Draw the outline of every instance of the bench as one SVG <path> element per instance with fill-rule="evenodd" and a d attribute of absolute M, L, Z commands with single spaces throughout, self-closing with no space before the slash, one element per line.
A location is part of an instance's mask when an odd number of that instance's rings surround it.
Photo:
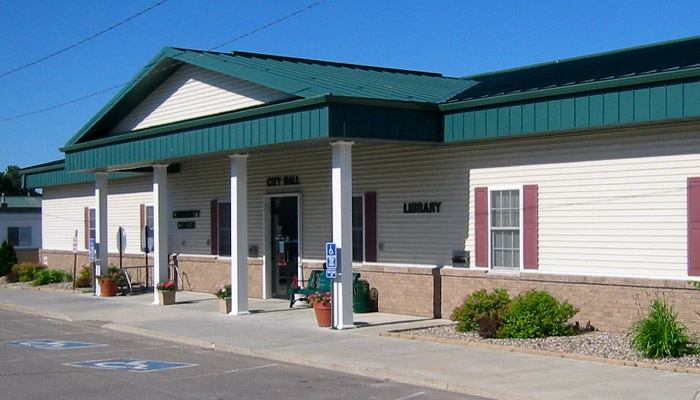
<path fill-rule="evenodd" d="M 298 287 L 293 287 L 289 288 L 288 292 L 290 295 L 290 309 L 297 300 L 306 300 L 309 295 L 318 292 L 331 292 L 332 284 L 333 280 L 326 277 L 324 270 L 312 270 L 308 280 L 299 281 L 301 284 L 306 283 L 306 285 L 301 285 Z M 353 273 L 353 287 L 356 285 L 360 277 L 360 273 Z M 301 294 L 305 296 L 296 300 L 294 294 Z"/>

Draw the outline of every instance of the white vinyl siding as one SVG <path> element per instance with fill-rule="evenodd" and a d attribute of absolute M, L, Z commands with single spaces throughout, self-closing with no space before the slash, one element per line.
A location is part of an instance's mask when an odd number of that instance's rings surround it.
<path fill-rule="evenodd" d="M 78 231 L 78 248 L 83 250 L 85 239 L 85 207 L 95 209 L 94 183 L 84 183 L 71 185 L 46 187 L 43 191 L 42 212 L 42 248 L 53 250 L 63 250 L 72 251 L 72 245 L 76 230 Z M 152 192 L 151 175 L 137 178 L 108 180 L 108 226 L 109 252 L 117 252 L 116 232 L 120 226 L 125 229 L 127 236 L 127 244 L 126 253 L 140 254 L 140 204 L 147 203 L 152 203 Z"/>
<path fill-rule="evenodd" d="M 463 248 L 467 229 L 467 183 L 468 171 L 461 169 L 458 154 L 454 151 L 433 151 L 431 146 L 409 146 L 369 145 L 355 144 L 353 148 L 353 193 L 377 191 L 377 242 L 382 244 L 384 249 L 378 251 L 378 262 L 439 265 L 448 264 L 453 250 Z M 248 156 L 248 204 L 249 244 L 257 246 L 261 255 L 265 252 L 263 209 L 264 195 L 279 193 L 302 193 L 302 258 L 309 260 L 320 260 L 324 258 L 324 244 L 332 239 L 331 200 L 331 145 L 324 144 L 300 148 L 288 148 L 261 153 L 253 152 Z M 203 161 L 180 163 L 180 173 L 169 175 L 169 190 L 170 210 L 201 210 L 201 217 L 196 220 L 196 230 L 178 230 L 174 224 L 170 224 L 170 251 L 185 254 L 211 254 L 210 201 L 230 202 L 230 159 L 224 155 Z M 410 201 L 442 202 L 439 214 L 403 214 L 403 203 Z M 266 183 L 269 177 L 298 176 L 302 184 L 268 187 Z M 406 174 L 405 162 L 410 162 L 414 167 L 410 174 Z"/>
<path fill-rule="evenodd" d="M 184 120 L 236 110 L 292 98 L 289 94 L 212 71 L 185 64 L 145 99 L 113 129 L 111 133 L 121 133 Z"/>
<path fill-rule="evenodd" d="M 694 145 L 687 135 L 669 134 L 660 142 L 625 147 L 620 145 L 625 140 L 601 140 L 590 147 L 562 146 L 510 152 L 504 162 L 513 166 L 471 169 L 470 194 L 477 187 L 500 185 L 538 184 L 539 242 L 539 272 L 582 275 L 687 278 L 687 177 L 700 176 L 700 154 L 681 154 Z M 474 251 L 473 198 L 470 202 L 471 216 L 466 250 Z M 529 157 L 536 152 L 541 163 L 533 163 Z M 616 158 L 601 157 L 607 152 L 616 153 Z M 484 164 L 492 164 L 492 157 L 483 157 Z M 564 163 L 567 153 L 572 160 Z"/>

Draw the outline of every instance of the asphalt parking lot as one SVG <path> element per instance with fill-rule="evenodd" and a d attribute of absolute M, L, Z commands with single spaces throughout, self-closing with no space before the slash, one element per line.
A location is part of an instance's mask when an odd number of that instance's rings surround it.
<path fill-rule="evenodd" d="M 319 369 L 312 366 L 305 367 L 185 345 L 112 331 L 102 328 L 99 322 L 68 322 L 0 310 L 0 367 L 0 385 L 3 399 L 126 399 L 341 399 L 480 399 L 459 394 Z"/>

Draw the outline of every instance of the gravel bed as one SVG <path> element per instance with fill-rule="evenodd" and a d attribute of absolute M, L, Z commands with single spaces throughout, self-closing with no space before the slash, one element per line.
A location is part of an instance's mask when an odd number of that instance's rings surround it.
<path fill-rule="evenodd" d="M 453 324 L 405 331 L 400 333 L 414 336 L 439 338 L 460 341 L 543 351 L 587 356 L 606 359 L 610 359 L 634 362 L 639 362 L 674 367 L 700 369 L 700 355 L 687 356 L 679 358 L 649 359 L 644 357 L 631 347 L 629 337 L 624 334 L 595 331 L 596 332 L 585 332 L 575 336 L 553 337 L 538 339 L 485 339 L 480 337 L 477 332 L 459 332 Z"/>

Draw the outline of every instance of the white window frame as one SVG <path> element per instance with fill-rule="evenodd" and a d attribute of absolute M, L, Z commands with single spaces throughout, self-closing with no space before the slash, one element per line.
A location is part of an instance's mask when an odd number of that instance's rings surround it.
<path fill-rule="evenodd" d="M 145 204 L 144 207 L 144 226 L 150 228 L 146 235 L 146 243 L 149 248 L 149 252 L 152 253 L 154 252 L 155 240 L 155 208 L 153 204 Z M 148 224 L 149 217 L 148 216 L 149 208 L 151 211 L 152 226 Z"/>
<path fill-rule="evenodd" d="M 93 239 L 95 243 L 97 243 L 96 216 L 97 216 L 96 212 L 96 208 L 90 207 L 88 210 L 88 227 L 87 225 L 88 230 L 87 234 L 88 240 L 88 246 L 87 250 L 89 250 L 90 239 Z"/>
<path fill-rule="evenodd" d="M 523 211 L 523 185 L 497 185 L 495 186 L 488 186 L 488 264 L 487 268 L 489 271 L 510 272 L 520 272 L 524 270 L 523 261 L 524 263 L 523 250 L 523 241 L 524 237 L 523 232 L 523 224 L 524 220 Z M 512 191 L 517 190 L 519 194 L 519 225 L 518 229 L 519 233 L 519 268 L 506 268 L 500 267 L 494 268 L 492 257 L 493 252 L 492 241 L 492 206 L 491 202 L 492 196 L 492 192 L 507 191 Z"/>
<path fill-rule="evenodd" d="M 28 226 L 7 226 L 7 235 L 8 243 L 10 243 L 10 229 L 17 229 L 17 244 L 11 243 L 13 247 L 18 248 L 26 248 L 32 246 L 32 227 Z M 27 230 L 29 231 L 29 243 L 25 244 L 22 244 L 22 236 L 23 238 L 22 232 Z"/>

